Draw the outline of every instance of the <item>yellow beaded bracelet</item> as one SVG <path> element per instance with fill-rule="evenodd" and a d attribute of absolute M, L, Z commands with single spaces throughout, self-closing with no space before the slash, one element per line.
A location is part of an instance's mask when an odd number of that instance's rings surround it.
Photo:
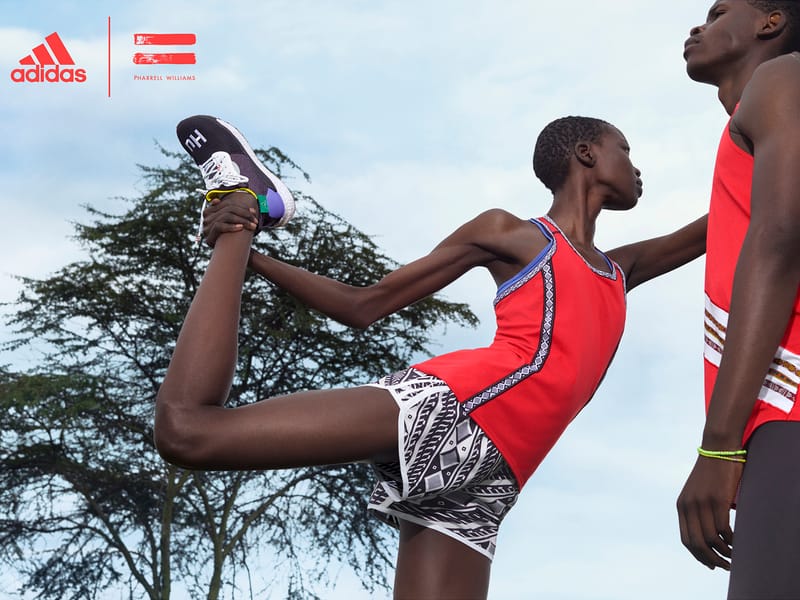
<path fill-rule="evenodd" d="M 205 197 L 206 201 L 210 203 L 215 199 L 224 197 L 224 196 L 234 192 L 243 192 L 248 193 L 258 200 L 259 200 L 258 195 L 254 192 L 248 188 L 241 187 L 236 189 L 224 190 L 216 189 L 205 192 Z"/>
<path fill-rule="evenodd" d="M 747 450 L 743 449 L 730 451 L 714 451 L 706 450 L 701 447 L 697 447 L 698 454 L 703 457 L 729 461 L 732 462 L 745 463 L 746 461 Z"/>

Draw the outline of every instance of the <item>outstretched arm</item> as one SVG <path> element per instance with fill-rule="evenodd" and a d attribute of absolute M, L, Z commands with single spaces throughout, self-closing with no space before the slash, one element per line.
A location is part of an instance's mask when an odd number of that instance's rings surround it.
<path fill-rule="evenodd" d="M 638 242 L 617 248 L 607 253 L 611 258 L 620 265 L 626 275 L 627 290 L 629 291 L 642 283 L 671 271 L 703 255 L 706 249 L 707 214 L 671 234 Z"/>
<path fill-rule="evenodd" d="M 507 229 L 520 221 L 504 211 L 493 210 L 485 212 L 456 230 L 427 255 L 392 272 L 375 284 L 364 287 L 356 287 L 308 271 L 251 250 L 249 265 L 253 270 L 289 292 L 307 305 L 348 326 L 365 328 L 375 321 L 407 306 L 440 290 L 469 270 L 477 266 L 486 266 L 501 258 L 497 246 Z M 220 202 L 214 205 L 207 213 L 208 219 L 205 232 L 208 241 L 213 244 L 220 233 L 252 228 L 250 216 L 240 208 Z"/>
<path fill-rule="evenodd" d="M 308 306 L 323 313 L 333 319 L 351 327 L 365 328 L 374 322 L 440 290 L 470 269 L 483 263 L 490 257 L 478 247 L 466 241 L 468 237 L 464 231 L 455 233 L 427 255 L 390 273 L 375 284 L 364 287 L 353 286 L 313 273 L 251 250 L 249 265 L 253 270 L 290 293 Z"/>

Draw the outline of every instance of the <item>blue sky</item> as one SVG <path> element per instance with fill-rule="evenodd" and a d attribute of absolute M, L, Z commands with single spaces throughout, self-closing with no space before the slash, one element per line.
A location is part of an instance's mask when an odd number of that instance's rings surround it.
<path fill-rule="evenodd" d="M 0 269 L 0 302 L 13 302 L 20 288 L 11 275 L 43 277 L 82 255 L 71 236 L 73 222 L 85 219 L 84 202 L 112 212 L 124 209 L 118 196 L 133 196 L 141 189 L 135 164 L 161 164 L 156 142 L 177 151 L 173 127 L 182 117 L 196 113 L 216 114 L 235 123 L 255 146 L 277 145 L 311 174 L 312 183 L 301 188 L 375 238 L 390 255 L 404 263 L 424 254 L 456 227 L 488 207 L 501 206 L 524 218 L 544 213 L 551 198 L 533 175 L 529 160 L 537 133 L 552 119 L 569 114 L 596 116 L 613 122 L 626 134 L 645 183 L 645 194 L 634 212 L 601 215 L 596 243 L 604 249 L 673 230 L 706 211 L 715 147 L 726 118 L 713 89 L 688 81 L 680 53 L 691 26 L 703 21 L 708 6 L 695 0 L 455 1 L 231 1 L 29 2 L 0 1 L 0 65 L 4 73 L 0 103 L 0 123 L 6 142 L 0 173 L 5 188 L 3 210 L 7 225 L 0 247 L 6 261 Z M 702 424 L 702 260 L 630 293 L 627 332 L 603 387 L 530 481 L 501 531 L 489 598 L 497 599 L 616 600 L 724 597 L 728 577 L 698 565 L 679 543 L 674 502 L 693 463 Z M 20 59 L 56 30 L 88 78 L 85 84 L 15 84 L 8 75 Z M 476 330 L 448 330 L 437 351 L 486 344 L 492 334 L 492 281 L 485 272 L 474 272 L 444 291 L 447 298 L 468 301 L 484 323 Z M 134 66 L 133 32 L 194 32 L 198 65 L 184 68 Z M 365 598 L 345 572 L 331 598 Z M 112 26 L 112 95 L 106 97 L 107 18 Z M 134 81 L 141 74 L 195 74 L 196 81 Z"/>

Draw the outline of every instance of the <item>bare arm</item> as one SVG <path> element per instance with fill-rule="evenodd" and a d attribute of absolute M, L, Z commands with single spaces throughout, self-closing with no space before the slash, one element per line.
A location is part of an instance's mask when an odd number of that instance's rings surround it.
<path fill-rule="evenodd" d="M 480 264 L 486 257 L 475 247 L 468 244 L 443 242 L 428 255 L 398 269 L 372 285 L 364 287 L 352 286 L 283 262 L 251 250 L 249 265 L 253 270 L 290 293 L 308 306 L 350 327 L 365 328 L 377 320 L 438 291 L 470 269 Z"/>
<path fill-rule="evenodd" d="M 746 88 L 732 124 L 753 148 L 754 166 L 751 200 L 751 218 L 736 267 L 724 349 L 703 432 L 702 446 L 710 450 L 731 450 L 741 447 L 743 433 L 768 368 L 787 326 L 800 282 L 800 195 L 800 162 L 800 115 L 796 109 L 800 100 L 800 64 L 788 55 L 760 65 Z M 722 557 L 730 557 L 733 540 L 728 513 L 742 473 L 740 464 L 699 457 L 677 502 L 683 542 L 699 561 L 710 567 L 730 568 Z"/>
<path fill-rule="evenodd" d="M 249 266 L 258 273 L 290 293 L 309 306 L 348 326 L 364 328 L 377 320 L 436 292 L 476 266 L 490 266 L 493 262 L 506 259 L 502 255 L 503 238 L 508 229 L 517 226 L 520 220 L 504 211 L 492 210 L 482 214 L 459 228 L 427 255 L 394 271 L 373 285 L 364 287 L 351 286 L 251 251 Z"/>
<path fill-rule="evenodd" d="M 607 254 L 620 265 L 626 275 L 627 290 L 629 291 L 642 283 L 671 271 L 703 255 L 706 249 L 707 214 L 671 234 L 638 242 L 617 248 Z"/>

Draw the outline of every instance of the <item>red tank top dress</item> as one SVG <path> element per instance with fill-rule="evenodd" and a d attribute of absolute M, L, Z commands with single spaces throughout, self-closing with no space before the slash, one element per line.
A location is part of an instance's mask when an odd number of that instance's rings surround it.
<path fill-rule="evenodd" d="M 499 286 L 494 302 L 497 328 L 493 342 L 489 347 L 452 352 L 417 364 L 415 368 L 444 380 L 471 417 L 495 444 L 513 471 L 520 487 L 526 482 L 572 420 L 591 398 L 604 376 L 618 346 L 624 327 L 626 304 L 624 276 L 618 266 L 607 258 L 608 271 L 595 269 L 575 249 L 553 221 L 545 217 L 531 220 L 549 240 L 547 247 L 515 277 Z"/>
<path fill-rule="evenodd" d="M 740 251 L 750 222 L 751 206 L 751 194 L 754 158 L 736 145 L 729 134 L 730 121 L 724 131 L 719 146 L 713 179 L 708 223 L 705 283 L 705 324 L 704 340 L 705 402 L 708 409 L 724 346 L 735 271 Z M 795 402 L 800 381 L 800 296 L 795 301 L 793 312 L 781 342 L 766 375 L 744 432 L 743 444 L 758 426 L 766 422 L 778 420 L 800 421 L 800 410 Z"/>

